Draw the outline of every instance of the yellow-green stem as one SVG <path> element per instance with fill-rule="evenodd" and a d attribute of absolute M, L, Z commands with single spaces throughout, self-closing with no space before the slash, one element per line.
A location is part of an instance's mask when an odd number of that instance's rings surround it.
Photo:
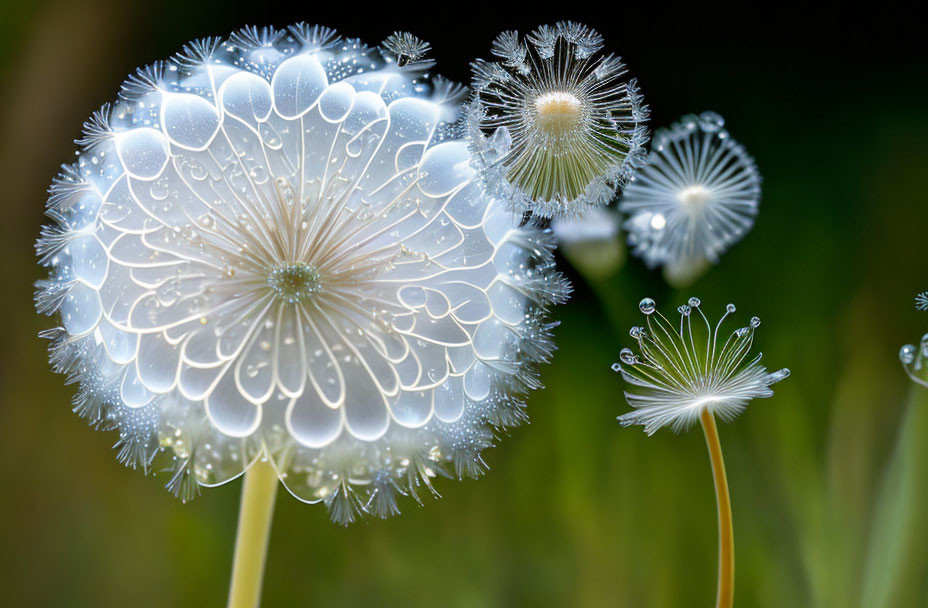
<path fill-rule="evenodd" d="M 707 410 L 703 410 L 700 419 L 706 438 L 713 474 L 718 510 L 719 540 L 719 571 L 716 608 L 731 608 L 733 604 L 734 590 L 734 551 L 733 528 L 731 505 L 724 462 L 716 424 L 713 414 Z"/>
<path fill-rule="evenodd" d="M 278 482 L 276 472 L 267 460 L 261 459 L 250 467 L 246 472 L 244 478 L 228 604 L 228 608 L 257 608 L 260 603 L 262 583 Z"/>

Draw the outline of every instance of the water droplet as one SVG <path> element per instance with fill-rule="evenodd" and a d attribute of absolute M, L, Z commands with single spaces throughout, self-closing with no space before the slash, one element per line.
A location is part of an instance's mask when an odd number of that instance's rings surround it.
<path fill-rule="evenodd" d="M 755 316 L 750 319 L 750 326 L 755 329 L 760 326 L 761 322 L 759 318 L 760 317 Z"/>
<path fill-rule="evenodd" d="M 623 348 L 620 352 L 620 360 L 624 363 L 628 365 L 635 365 L 638 361 L 637 356 L 628 348 Z"/>
<path fill-rule="evenodd" d="M 770 383 L 774 383 L 789 377 L 791 373 L 787 367 L 782 369 L 769 375 Z"/>
<path fill-rule="evenodd" d="M 733 303 L 729 303 L 726 307 L 727 312 L 730 314 L 735 312 L 736 311 L 736 307 Z"/>
<path fill-rule="evenodd" d="M 646 333 L 643 327 L 638 326 L 634 326 L 630 329 L 629 334 L 632 338 L 639 339 L 645 337 Z"/>
<path fill-rule="evenodd" d="M 650 315 L 654 313 L 656 309 L 656 305 L 653 299 L 649 298 L 645 298 L 640 301 L 639 306 L 640 311 L 646 315 Z"/>
<path fill-rule="evenodd" d="M 708 111 L 700 114 L 698 118 L 699 124 L 702 130 L 706 132 L 717 132 L 723 127 L 725 122 L 723 117 L 715 112 Z"/>
<path fill-rule="evenodd" d="M 905 365 L 909 365 L 913 363 L 915 359 L 915 347 L 910 344 L 906 344 L 900 349 L 899 354 L 900 361 Z"/>
<path fill-rule="evenodd" d="M 694 297 L 690 297 L 688 301 L 689 306 L 693 308 L 697 308 L 700 306 L 701 302 L 698 298 Z"/>
<path fill-rule="evenodd" d="M 680 314 L 685 317 L 685 316 L 689 316 L 691 312 L 691 310 L 690 306 L 686 305 L 680 305 L 677 310 Z"/>
<path fill-rule="evenodd" d="M 621 372 L 621 365 L 618 363 L 613 363 L 611 367 L 611 369 L 615 372 Z"/>

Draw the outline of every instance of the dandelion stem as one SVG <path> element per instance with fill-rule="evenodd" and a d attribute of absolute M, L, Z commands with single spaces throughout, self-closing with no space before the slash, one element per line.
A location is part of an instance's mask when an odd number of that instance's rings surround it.
<path fill-rule="evenodd" d="M 267 460 L 261 459 L 247 470 L 244 477 L 228 605 L 229 608 L 257 608 L 260 603 L 262 582 L 278 483 L 276 472 Z"/>
<path fill-rule="evenodd" d="M 734 587 L 734 551 L 733 528 L 731 505 L 724 462 L 715 419 L 712 413 L 705 408 L 701 414 L 700 419 L 706 438 L 710 458 L 712 466 L 718 509 L 719 533 L 719 573 L 716 608 L 729 608 L 733 605 Z"/>

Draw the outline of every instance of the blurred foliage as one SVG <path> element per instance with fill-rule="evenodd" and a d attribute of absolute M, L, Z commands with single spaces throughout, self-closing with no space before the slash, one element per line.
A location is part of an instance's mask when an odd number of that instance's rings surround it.
<path fill-rule="evenodd" d="M 265 605 L 542 606 L 710 606 L 716 577 L 715 503 L 704 441 L 698 431 L 647 438 L 637 429 L 619 429 L 614 416 L 626 410 L 620 378 L 609 370 L 637 317 L 636 301 L 646 295 L 670 305 L 693 293 L 711 308 L 734 301 L 745 318 L 755 313 L 764 320 L 756 341 L 769 366 L 794 371 L 770 399 L 755 402 L 737 422 L 720 427 L 733 495 L 737 557 L 736 603 L 742 606 L 928 606 L 928 534 L 921 520 L 928 480 L 924 442 L 928 401 L 905 377 L 895 353 L 928 329 L 928 317 L 914 311 L 912 297 L 927 286 L 928 260 L 922 249 L 928 212 L 928 116 L 924 44 L 896 29 L 890 44 L 863 44 L 863 36 L 885 28 L 877 20 L 842 28 L 770 17 L 760 32 L 734 20 L 684 19 L 668 25 L 664 16 L 616 19 L 602 14 L 482 14 L 474 7 L 450 10 L 386 3 L 380 13 L 339 6 L 284 12 L 246 2 L 119 3 L 109 0 L 31 4 L 5 1 L 0 51 L 0 157 L 5 209 L 1 236 L 4 332 L 0 350 L 0 533 L 3 604 L 19 606 L 216 606 L 225 601 L 240 483 L 231 483 L 182 506 L 153 480 L 119 466 L 108 448 L 116 438 L 89 430 L 67 407 L 72 389 L 49 372 L 39 331 L 50 324 L 31 308 L 31 283 L 41 275 L 32 254 L 48 183 L 90 111 L 111 97 L 131 68 L 174 53 L 185 41 L 251 23 L 321 22 L 374 44 L 396 28 L 407 28 L 431 41 L 442 73 L 466 81 L 468 59 L 486 55 L 495 32 L 570 16 L 601 29 L 609 47 L 623 53 L 653 109 L 654 125 L 668 124 L 683 113 L 713 108 L 727 118 L 730 132 L 754 154 L 765 178 L 762 207 L 755 229 L 691 290 L 675 294 L 633 258 L 616 277 L 590 285 L 574 274 L 575 298 L 557 312 L 559 353 L 542 374 L 548 388 L 530 397 L 531 424 L 517 429 L 486 455 L 492 469 L 482 481 L 438 482 L 443 498 L 420 508 L 407 502 L 402 517 L 339 528 L 329 523 L 325 510 L 280 496 L 265 583 Z"/>

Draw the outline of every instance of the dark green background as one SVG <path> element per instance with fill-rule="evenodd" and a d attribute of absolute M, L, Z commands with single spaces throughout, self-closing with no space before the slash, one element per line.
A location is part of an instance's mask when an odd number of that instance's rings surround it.
<path fill-rule="evenodd" d="M 344 530 L 329 523 L 324 507 L 301 504 L 280 490 L 264 593 L 266 606 L 710 606 L 714 600 L 716 560 L 715 504 L 701 433 L 645 435 L 638 429 L 620 429 L 614 417 L 626 410 L 620 378 L 610 371 L 645 294 L 673 307 L 691 293 L 715 311 L 733 300 L 744 319 L 755 313 L 764 320 L 756 341 L 768 365 L 794 371 L 771 399 L 754 402 L 735 423 L 720 427 L 735 507 L 738 606 L 928 606 L 928 534 L 920 516 L 926 511 L 928 407 L 898 365 L 897 348 L 928 330 L 928 314 L 914 311 L 912 296 L 928 287 L 928 258 L 925 254 L 928 178 L 925 43 L 899 19 L 870 14 L 849 25 L 780 5 L 768 15 L 719 14 L 711 7 L 645 10 L 629 6 L 557 14 L 480 4 L 384 2 L 378 12 L 349 1 L 276 12 L 262 2 L 124 2 L 93 0 L 30 4 L 1 0 L 0 5 L 0 260 L 0 547 L 0 604 L 19 606 L 220 606 L 225 601 L 240 483 L 233 482 L 183 506 L 151 479 L 121 467 L 109 447 L 116 437 L 92 431 L 69 410 L 70 388 L 48 371 L 44 343 L 35 336 L 51 322 L 33 313 L 31 283 L 41 276 L 31 249 L 43 217 L 44 191 L 58 164 L 69 160 L 84 117 L 112 97 L 130 69 L 170 55 L 195 36 L 222 35 L 241 25 L 317 21 L 373 44 L 400 27 L 432 41 L 440 73 L 466 81 L 468 60 L 486 55 L 495 32 L 567 18 L 581 19 L 603 32 L 609 48 L 624 56 L 653 110 L 653 126 L 667 124 L 683 113 L 713 109 L 726 116 L 730 132 L 754 154 L 765 179 L 761 211 L 753 231 L 687 293 L 674 293 L 634 258 L 612 279 L 592 287 L 571 271 L 576 296 L 557 311 L 559 352 L 529 403 L 530 421 L 485 455 L 492 471 L 481 481 L 438 482 L 443 497 L 388 521 L 366 521 Z"/>

